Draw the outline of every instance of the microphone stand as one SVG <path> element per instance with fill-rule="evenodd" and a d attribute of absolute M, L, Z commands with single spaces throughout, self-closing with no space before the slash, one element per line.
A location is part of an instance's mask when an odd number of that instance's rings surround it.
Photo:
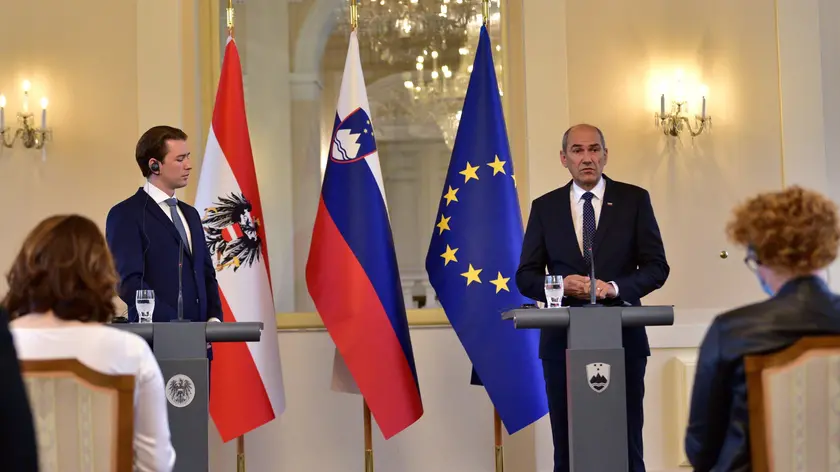
<path fill-rule="evenodd" d="M 177 311 L 177 321 L 184 321 L 183 314 L 183 306 L 182 283 L 182 277 L 183 255 L 183 240 L 181 239 L 179 246 L 178 278 L 178 282 L 179 284 L 178 288 Z"/>
<path fill-rule="evenodd" d="M 594 265 L 594 253 L 591 247 L 587 249 L 590 255 L 590 304 L 585 306 L 595 307 L 596 306 L 603 306 L 597 303 L 596 292 L 595 263 Z"/>

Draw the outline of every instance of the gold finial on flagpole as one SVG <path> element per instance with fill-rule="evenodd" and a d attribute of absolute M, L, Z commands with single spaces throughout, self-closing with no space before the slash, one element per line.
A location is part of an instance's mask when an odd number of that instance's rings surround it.
<path fill-rule="evenodd" d="M 482 5 L 483 19 L 483 23 L 486 27 L 487 25 L 489 20 L 490 14 L 490 0 L 482 0 L 483 5 Z"/>
<path fill-rule="evenodd" d="M 234 11 L 232 3 L 232 0 L 228 0 L 228 5 L 226 9 L 226 22 L 228 30 L 229 35 L 233 38 L 234 32 Z"/>
<path fill-rule="evenodd" d="M 350 20 L 351 30 L 354 31 L 358 28 L 358 7 L 357 0 L 350 0 Z"/>

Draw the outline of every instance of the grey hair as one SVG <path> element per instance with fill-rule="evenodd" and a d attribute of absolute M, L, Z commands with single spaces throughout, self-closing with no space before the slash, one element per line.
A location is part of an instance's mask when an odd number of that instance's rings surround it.
<path fill-rule="evenodd" d="M 592 125 L 586 124 L 579 124 L 572 126 L 566 130 L 562 138 L 562 148 L 563 152 L 567 152 L 568 138 L 570 131 L 577 127 L 589 127 L 595 130 L 598 134 L 600 139 L 600 143 L 602 148 L 606 148 L 604 135 L 601 130 L 597 127 Z"/>

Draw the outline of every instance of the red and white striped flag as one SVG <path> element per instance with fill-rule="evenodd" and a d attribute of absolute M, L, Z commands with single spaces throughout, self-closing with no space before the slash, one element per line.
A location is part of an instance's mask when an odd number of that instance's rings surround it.
<path fill-rule="evenodd" d="M 260 342 L 247 343 L 215 343 L 211 372 L 210 413 L 223 441 L 227 442 L 267 423 L 282 413 L 286 405 L 276 330 L 275 310 L 272 295 L 264 222 L 246 116 L 240 59 L 235 42 L 228 37 L 206 150 L 201 168 L 195 205 L 202 217 L 206 240 L 215 265 L 225 322 L 260 321 L 264 326 Z"/>

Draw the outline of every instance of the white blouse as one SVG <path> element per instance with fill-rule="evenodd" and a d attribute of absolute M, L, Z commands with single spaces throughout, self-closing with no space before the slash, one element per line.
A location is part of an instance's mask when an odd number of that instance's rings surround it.
<path fill-rule="evenodd" d="M 171 442 L 163 377 L 159 366 L 148 344 L 140 337 L 132 333 L 95 323 L 70 323 L 51 326 L 28 327 L 24 320 L 32 314 L 15 321 L 25 322 L 18 325 L 13 321 L 10 326 L 19 358 L 23 360 L 74 358 L 93 369 L 106 374 L 123 374 L 134 375 L 136 379 L 134 399 L 134 436 L 135 470 L 142 472 L 168 472 L 172 470 L 175 460 L 175 452 Z"/>

